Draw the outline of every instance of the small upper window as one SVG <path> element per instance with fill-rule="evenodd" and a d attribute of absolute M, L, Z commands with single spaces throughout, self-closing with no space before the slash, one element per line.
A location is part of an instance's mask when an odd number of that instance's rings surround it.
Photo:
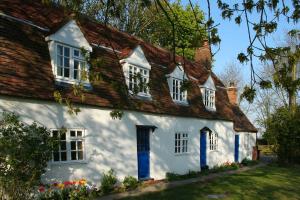
<path fill-rule="evenodd" d="M 68 46 L 67 45 L 57 44 L 56 47 L 56 60 L 55 73 L 56 77 L 58 80 L 74 82 L 79 81 L 88 82 L 87 72 L 88 72 L 87 62 L 86 62 L 84 57 L 82 54 L 80 49 Z"/>
<path fill-rule="evenodd" d="M 218 137 L 217 133 L 211 132 L 209 132 L 209 149 L 212 150 L 217 150 L 218 146 Z"/>
<path fill-rule="evenodd" d="M 129 74 L 127 82 L 128 82 L 128 87 L 130 92 L 131 91 L 133 93 L 144 96 L 148 96 L 149 94 L 148 83 L 149 85 L 149 71 L 150 70 L 139 67 L 133 65 L 129 65 L 129 67 L 128 74 Z"/>
<path fill-rule="evenodd" d="M 204 93 L 203 102 L 206 108 L 213 110 L 215 109 L 215 91 L 207 88 L 204 88 Z"/>
<path fill-rule="evenodd" d="M 244 137 L 244 148 L 246 149 L 250 149 L 250 134 L 245 134 Z"/>
<path fill-rule="evenodd" d="M 187 104 L 187 90 L 182 87 L 185 80 L 187 80 L 187 76 L 185 73 L 183 68 L 180 63 L 179 63 L 173 71 L 173 72 L 167 75 L 171 98 L 172 98 L 174 102 L 179 103 Z"/>
<path fill-rule="evenodd" d="M 186 102 L 187 100 L 187 92 L 186 90 L 182 90 L 182 87 L 181 89 L 183 82 L 183 80 L 172 78 L 172 85 L 171 89 L 172 87 L 171 95 L 173 100 L 181 102 Z"/>

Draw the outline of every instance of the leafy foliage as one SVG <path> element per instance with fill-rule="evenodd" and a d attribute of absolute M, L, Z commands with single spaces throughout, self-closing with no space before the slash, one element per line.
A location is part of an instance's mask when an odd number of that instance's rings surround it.
<path fill-rule="evenodd" d="M 269 144 L 274 145 L 274 149 L 277 154 L 279 162 L 283 164 L 292 163 L 300 163 L 300 109 L 298 106 L 295 113 L 291 112 L 287 107 L 282 107 L 278 109 L 271 116 L 267 121 L 267 129 L 263 137 L 266 138 Z"/>
<path fill-rule="evenodd" d="M 35 123 L 29 125 L 21 122 L 18 116 L 12 113 L 8 113 L 4 112 L 0 125 L 0 149 L 1 147 L 0 156 L 0 186 L 2 191 L 12 199 L 29 199 L 29 197 L 32 193 L 33 186 L 39 184 L 41 175 L 44 173 L 48 162 L 51 158 L 52 153 L 53 141 L 48 130 L 44 127 L 40 126 Z"/>
<path fill-rule="evenodd" d="M 257 91 L 253 88 L 248 86 L 246 86 L 245 85 L 244 90 L 240 97 L 241 99 L 245 98 L 248 102 L 252 103 L 254 99 L 256 94 L 255 91 Z"/>
<path fill-rule="evenodd" d="M 124 186 L 126 190 L 132 190 L 137 188 L 139 184 L 138 180 L 134 177 L 130 176 L 126 176 L 123 181 L 123 186 Z"/>
<path fill-rule="evenodd" d="M 100 187 L 102 192 L 105 194 L 107 194 L 113 191 L 115 187 L 115 185 L 117 182 L 117 178 L 115 173 L 113 169 L 110 169 L 107 173 L 103 173 L 103 175 L 101 181 L 101 187 Z"/>

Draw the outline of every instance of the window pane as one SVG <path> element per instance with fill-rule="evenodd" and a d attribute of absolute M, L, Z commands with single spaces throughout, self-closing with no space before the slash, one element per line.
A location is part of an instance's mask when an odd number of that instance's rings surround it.
<path fill-rule="evenodd" d="M 59 55 L 63 55 L 63 47 L 61 45 L 57 45 L 57 54 Z"/>
<path fill-rule="evenodd" d="M 64 77 L 70 78 L 69 77 L 69 68 L 64 68 Z"/>
<path fill-rule="evenodd" d="M 58 76 L 62 76 L 62 67 L 58 67 L 57 70 L 57 74 Z"/>
<path fill-rule="evenodd" d="M 70 131 L 70 136 L 72 137 L 76 137 L 76 131 Z"/>
<path fill-rule="evenodd" d="M 76 57 L 80 57 L 80 55 L 79 50 L 76 50 L 75 48 L 74 53 L 75 58 Z"/>
<path fill-rule="evenodd" d="M 66 133 L 60 133 L 60 139 L 62 140 L 66 140 Z"/>
<path fill-rule="evenodd" d="M 82 150 L 82 141 L 77 141 L 77 148 L 78 150 Z"/>
<path fill-rule="evenodd" d="M 76 151 L 72 151 L 71 154 L 71 160 L 77 160 L 76 154 L 78 153 Z"/>
<path fill-rule="evenodd" d="M 58 138 L 58 131 L 54 130 L 56 131 L 52 131 L 52 134 L 54 138 Z"/>
<path fill-rule="evenodd" d="M 60 149 L 62 150 L 66 150 L 66 143 L 67 142 L 63 141 L 61 142 L 60 143 Z"/>
<path fill-rule="evenodd" d="M 83 160 L 83 151 L 78 151 L 78 160 Z"/>
<path fill-rule="evenodd" d="M 70 49 L 66 47 L 64 47 L 64 56 L 69 57 L 70 55 Z"/>
<path fill-rule="evenodd" d="M 82 137 L 82 131 L 77 131 L 77 137 Z"/>
<path fill-rule="evenodd" d="M 62 66 L 63 64 L 63 56 L 59 56 L 58 54 L 57 59 L 57 64 L 58 66 Z"/>
<path fill-rule="evenodd" d="M 76 141 L 71 141 L 71 150 L 76 150 Z"/>
<path fill-rule="evenodd" d="M 66 161 L 67 159 L 67 152 L 61 152 L 61 161 Z"/>
<path fill-rule="evenodd" d="M 53 152 L 53 160 L 55 161 L 59 161 L 59 152 Z"/>
<path fill-rule="evenodd" d="M 65 57 L 64 60 L 64 67 L 68 67 L 66 68 L 70 67 L 70 59 Z"/>

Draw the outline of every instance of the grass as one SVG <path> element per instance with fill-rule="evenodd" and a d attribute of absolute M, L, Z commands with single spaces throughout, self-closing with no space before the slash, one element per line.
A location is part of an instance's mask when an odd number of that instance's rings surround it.
<path fill-rule="evenodd" d="M 131 200 L 143 200 L 166 199 L 187 200 L 185 199 L 194 200 L 199 200 L 212 199 L 207 195 L 220 195 L 219 199 L 228 200 L 250 200 L 255 199 L 268 200 L 300 200 L 300 166 L 284 168 L 273 165 L 257 168 L 257 169 L 233 175 L 228 175 L 214 180 L 208 183 L 197 183 L 170 189 L 155 193 L 152 193 L 137 197 L 125 198 Z"/>

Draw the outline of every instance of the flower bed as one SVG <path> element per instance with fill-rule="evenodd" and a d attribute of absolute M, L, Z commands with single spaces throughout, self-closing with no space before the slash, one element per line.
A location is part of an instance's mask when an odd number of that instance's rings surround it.
<path fill-rule="evenodd" d="M 48 185 L 43 185 L 39 186 L 38 190 L 37 199 L 42 200 L 54 199 L 75 200 L 79 200 L 92 199 L 97 196 L 98 196 L 98 190 L 95 186 L 89 185 L 85 179 L 81 179 L 81 180 L 68 181 L 62 182 L 56 182 L 52 184 Z"/>

